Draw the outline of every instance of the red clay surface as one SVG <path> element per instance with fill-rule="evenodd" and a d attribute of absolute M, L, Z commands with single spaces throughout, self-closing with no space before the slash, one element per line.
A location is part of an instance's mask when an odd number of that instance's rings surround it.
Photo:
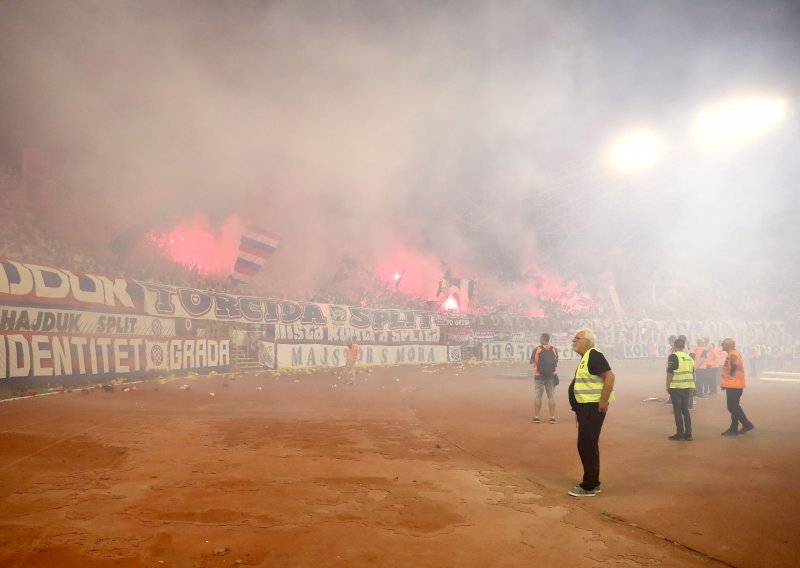
<path fill-rule="evenodd" d="M 613 362 L 617 376 L 617 401 L 613 403 L 601 437 L 603 493 L 594 498 L 575 499 L 565 493 L 580 477 L 574 420 L 566 402 L 566 380 L 557 389 L 559 424 L 532 424 L 533 384 L 518 377 L 527 365 L 374 368 L 357 376 L 356 385 L 331 388 L 337 377 L 330 372 L 208 378 L 136 385 L 138 390 L 65 394 L 0 403 L 0 565 L 17 567 L 266 566 L 797 566 L 800 549 L 800 496 L 792 480 L 800 468 L 800 384 L 751 382 L 741 402 L 757 429 L 733 439 L 718 435 L 729 423 L 723 394 L 696 403 L 694 443 L 668 441 L 674 430 L 670 406 L 641 400 L 648 396 L 664 396 L 663 363 Z M 559 373 L 566 378 L 574 369 L 574 363 L 563 362 Z"/>

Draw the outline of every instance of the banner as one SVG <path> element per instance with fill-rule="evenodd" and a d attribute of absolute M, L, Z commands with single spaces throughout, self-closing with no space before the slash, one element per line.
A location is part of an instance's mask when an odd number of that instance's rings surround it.
<path fill-rule="evenodd" d="M 259 341 L 258 348 L 258 360 L 261 367 L 269 369 L 274 369 L 277 367 L 276 362 L 276 343 L 264 341 Z"/>
<path fill-rule="evenodd" d="M 186 340 L 178 339 L 156 342 L 135 338 L 100 336 L 93 337 L 26 333 L 20 334 L 13 333 L 0 335 L 0 378 L 45 377 L 118 376 L 130 373 L 137 374 L 156 371 L 179 371 L 218 368 L 227 368 L 230 364 L 229 340 Z"/>
<path fill-rule="evenodd" d="M 532 354 L 537 344 L 531 343 L 522 343 L 510 342 L 485 342 L 480 344 L 482 359 L 489 361 L 522 361 L 529 362 Z M 552 345 L 557 349 L 559 357 L 559 362 L 566 360 L 579 359 L 578 355 L 572 350 L 571 345 L 567 346 L 564 342 L 553 342 Z"/>
<path fill-rule="evenodd" d="M 30 307 L 1 307 L 0 312 L 0 331 L 29 331 L 62 333 L 128 335 L 144 336 L 148 335 L 167 336 L 174 336 L 176 332 L 174 319 L 157 318 L 141 315 L 118 315 L 95 312 L 71 310 L 45 309 Z"/>
<path fill-rule="evenodd" d="M 235 344 L 244 351 L 244 361 L 257 359 L 263 368 L 344 366 L 347 343 L 353 338 L 361 345 L 362 364 L 435 363 L 475 358 L 490 361 L 528 361 L 542 331 L 549 333 L 562 361 L 577 359 L 569 340 L 578 328 L 589 327 L 596 334 L 598 348 L 609 358 L 666 357 L 668 336 L 685 334 L 692 346 L 698 338 L 708 337 L 717 344 L 723 337 L 733 337 L 741 350 L 757 344 L 778 352 L 797 353 L 796 329 L 781 321 L 742 321 L 551 319 L 512 315 L 439 314 L 423 310 L 370 308 L 264 298 L 74 272 L 65 269 L 0 258 L 0 379 L 138 376 L 231 368 L 231 345 L 237 337 L 247 338 Z"/>
<path fill-rule="evenodd" d="M 77 274 L 67 270 L 33 264 L 22 263 L 6 259 L 0 259 L 0 305 L 23 303 L 64 307 L 90 307 L 96 309 L 100 306 L 110 312 L 141 312 L 143 293 L 141 285 L 133 281 L 122 278 L 111 278 L 89 274 Z"/>
<path fill-rule="evenodd" d="M 402 329 L 377 331 L 370 329 L 362 329 L 349 326 L 341 327 L 307 326 L 299 324 L 286 325 L 282 324 L 276 324 L 268 329 L 268 338 L 287 343 L 328 343 L 343 344 L 348 342 L 355 337 L 357 343 L 383 343 L 400 344 L 439 343 L 441 339 L 440 329 Z"/>
<path fill-rule="evenodd" d="M 448 361 L 448 348 L 444 345 L 407 345 L 401 346 L 379 345 L 360 345 L 359 350 L 359 363 L 365 365 L 404 364 L 437 363 L 444 363 Z M 347 348 L 343 346 L 338 346 L 315 344 L 295 345 L 277 344 L 277 364 L 278 368 L 295 367 L 315 367 L 319 366 L 334 367 L 344 366 L 346 361 Z"/>

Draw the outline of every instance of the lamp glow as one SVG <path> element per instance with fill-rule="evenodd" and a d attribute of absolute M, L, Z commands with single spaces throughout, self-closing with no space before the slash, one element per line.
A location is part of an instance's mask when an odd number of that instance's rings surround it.
<path fill-rule="evenodd" d="M 756 137 L 773 128 L 786 118 L 788 111 L 786 103 L 777 99 L 761 97 L 750 97 L 729 101 L 711 106 L 702 111 L 696 118 L 693 125 L 693 134 L 696 141 L 701 147 L 708 149 L 724 149 L 740 145 Z"/>
<path fill-rule="evenodd" d="M 632 132 L 620 138 L 612 145 L 610 158 L 613 165 L 618 169 L 629 172 L 639 171 L 653 166 L 658 162 L 663 152 L 663 143 L 659 135 L 651 131 L 642 130 Z"/>

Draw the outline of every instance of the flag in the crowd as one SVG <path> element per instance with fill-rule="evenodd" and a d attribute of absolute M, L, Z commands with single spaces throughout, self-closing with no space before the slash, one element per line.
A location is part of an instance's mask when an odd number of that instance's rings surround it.
<path fill-rule="evenodd" d="M 449 295 L 455 299 L 459 307 L 462 311 L 468 308 L 474 294 L 474 279 L 452 279 L 451 277 Z"/>
<path fill-rule="evenodd" d="M 440 280 L 438 286 L 436 296 L 444 301 L 452 297 L 456 302 L 461 310 L 466 310 L 474 296 L 475 286 L 475 279 L 455 278 L 451 276 L 449 267 Z"/>
<path fill-rule="evenodd" d="M 448 267 L 442 276 L 439 281 L 437 290 L 436 297 L 445 299 L 447 298 L 446 294 L 450 286 L 451 272 Z"/>
<path fill-rule="evenodd" d="M 253 226 L 246 226 L 240 240 L 239 254 L 230 279 L 236 282 L 247 283 L 254 275 L 258 273 L 269 258 L 278 247 L 280 242 L 280 237 L 263 229 Z"/>

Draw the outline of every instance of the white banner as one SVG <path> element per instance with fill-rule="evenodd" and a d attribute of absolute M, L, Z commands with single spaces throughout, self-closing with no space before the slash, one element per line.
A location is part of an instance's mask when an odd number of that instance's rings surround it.
<path fill-rule="evenodd" d="M 141 339 L 103 336 L 88 337 L 80 336 L 6 334 L 0 336 L 0 379 L 18 377 L 57 377 L 62 376 L 124 374 L 145 371 L 168 370 L 172 371 L 224 367 L 230 365 L 229 340 L 183 339 L 174 339 L 170 341 L 154 342 Z M 143 357 L 145 361 L 145 368 L 141 369 Z"/>
<path fill-rule="evenodd" d="M 43 308 L 3 306 L 0 310 L 0 331 L 87 334 L 170 337 L 175 335 L 175 320 L 168 318 L 159 318 L 135 314 L 115 315 L 86 311 Z"/>
<path fill-rule="evenodd" d="M 534 349 L 536 345 L 529 343 L 510 342 L 489 342 L 481 344 L 482 354 L 482 359 L 489 361 L 529 361 Z M 559 360 L 578 359 L 578 355 L 572 350 L 571 345 L 568 347 L 562 343 L 556 342 L 552 345 L 558 350 Z"/>
<path fill-rule="evenodd" d="M 261 366 L 268 369 L 276 369 L 276 344 L 273 342 L 259 340 L 258 347 L 258 361 Z"/>
<path fill-rule="evenodd" d="M 444 363 L 448 361 L 448 347 L 444 345 L 405 345 L 401 346 L 383 345 L 361 345 L 359 349 L 359 363 L 366 365 L 401 364 L 438 363 Z M 316 344 L 295 345 L 287 344 L 277 344 L 277 367 L 282 368 L 291 367 L 344 366 L 346 361 L 347 347 Z"/>

